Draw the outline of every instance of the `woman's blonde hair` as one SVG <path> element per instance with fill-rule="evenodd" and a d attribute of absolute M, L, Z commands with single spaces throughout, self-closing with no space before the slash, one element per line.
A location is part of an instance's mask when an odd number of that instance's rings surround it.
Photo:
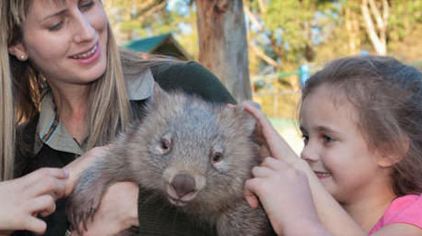
<path fill-rule="evenodd" d="M 0 181 L 10 179 L 14 176 L 13 175 L 14 151 L 15 129 L 12 87 L 12 82 L 10 72 L 8 51 L 7 42 L 7 33 L 9 30 L 4 20 L 0 20 L 0 29 L 2 29 L 2 33 L 0 33 L 0 92 L 1 96 L 0 125 L 0 150 L 1 154 L 0 165 Z M 0 1 L 0 19 L 6 19 L 5 3 L 4 1 Z"/>
<path fill-rule="evenodd" d="M 35 70 L 30 61 L 23 62 L 18 60 L 7 52 L 8 47 L 20 42 L 23 38 L 21 28 L 33 0 L 1 0 L 1 17 L 0 21 L 1 31 L 0 35 L 2 40 L 1 55 L 2 96 L 10 95 L 7 99 L 12 99 L 10 84 L 5 86 L 5 82 L 13 83 L 13 88 L 15 92 L 16 118 L 7 117 L 9 121 L 3 121 L 3 113 L 2 116 L 2 144 L 9 148 L 1 148 L 3 160 L 2 175 L 3 177 L 13 169 L 13 144 L 14 139 L 10 139 L 14 134 L 14 125 L 27 121 L 39 112 L 42 92 L 48 87 L 48 85 L 42 75 Z M 86 149 L 99 145 L 103 145 L 110 141 L 119 132 L 127 127 L 130 117 L 130 106 L 126 90 L 126 86 L 122 70 L 119 49 L 116 44 L 111 28 L 108 25 L 107 58 L 107 67 L 103 76 L 94 82 L 90 90 L 88 118 L 88 135 Z M 6 114 L 14 114 L 9 110 L 13 110 L 12 101 L 7 101 L 8 103 L 2 111 Z"/>

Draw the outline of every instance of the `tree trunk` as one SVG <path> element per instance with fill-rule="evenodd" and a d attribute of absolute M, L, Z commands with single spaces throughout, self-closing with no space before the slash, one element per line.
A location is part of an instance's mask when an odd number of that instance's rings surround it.
<path fill-rule="evenodd" d="M 378 4 L 373 0 L 362 0 L 361 9 L 365 25 L 366 30 L 370 40 L 374 48 L 378 55 L 387 55 L 387 26 L 389 14 L 389 6 L 387 0 L 383 0 Z"/>
<path fill-rule="evenodd" d="M 251 89 L 248 66 L 248 51 L 245 20 L 242 0 L 196 0 L 197 10 L 197 23 L 199 39 L 199 61 L 219 77 L 222 82 L 235 98 L 239 102 L 245 100 L 251 99 Z"/>

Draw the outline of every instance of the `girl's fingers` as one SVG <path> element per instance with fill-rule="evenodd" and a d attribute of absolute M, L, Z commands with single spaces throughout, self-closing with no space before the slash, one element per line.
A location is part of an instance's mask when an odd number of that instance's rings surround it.
<path fill-rule="evenodd" d="M 252 102 L 248 101 L 242 103 L 242 105 L 246 111 L 253 115 L 261 126 L 263 134 L 267 140 L 269 142 L 268 138 L 276 136 L 279 136 L 277 131 L 274 128 L 270 122 L 260 110 L 255 106 L 254 106 Z"/>
<path fill-rule="evenodd" d="M 258 120 L 261 125 L 267 126 L 271 126 L 270 122 L 269 121 L 259 109 L 252 101 L 244 101 L 242 104 L 243 108 L 251 114 Z"/>
<path fill-rule="evenodd" d="M 259 202 L 258 197 L 254 194 L 255 186 L 255 179 L 250 179 L 245 182 L 245 189 L 244 194 L 245 198 L 248 203 L 252 208 L 256 208 L 259 206 Z"/>
<path fill-rule="evenodd" d="M 271 157 L 266 157 L 261 164 L 261 166 L 277 172 L 280 171 L 285 171 L 290 168 L 292 168 L 292 166 L 287 162 L 283 159 L 278 159 Z"/>
<path fill-rule="evenodd" d="M 293 158 L 297 159 L 297 156 L 285 140 L 281 137 L 262 112 L 255 107 L 249 102 L 243 102 L 242 104 L 245 110 L 254 116 L 257 120 L 263 136 L 270 151 L 272 156 L 278 159 L 289 159 Z"/>
<path fill-rule="evenodd" d="M 256 178 L 264 178 L 270 176 L 273 172 L 273 170 L 267 167 L 260 165 L 262 166 L 256 166 L 252 168 L 252 175 Z"/>

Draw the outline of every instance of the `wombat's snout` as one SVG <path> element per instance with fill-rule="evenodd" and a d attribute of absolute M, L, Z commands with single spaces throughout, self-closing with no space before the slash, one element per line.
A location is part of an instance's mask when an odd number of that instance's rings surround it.
<path fill-rule="evenodd" d="M 186 195 L 190 193 L 195 191 L 195 182 L 194 178 L 190 175 L 186 174 L 180 174 L 176 175 L 171 183 L 171 186 L 175 191 L 178 197 L 181 198 Z"/>
<path fill-rule="evenodd" d="M 199 187 L 197 182 L 193 176 L 189 174 L 185 173 L 178 173 L 171 178 L 167 186 L 167 193 L 169 201 L 173 204 L 179 206 L 183 206 L 195 198 L 200 188 Z"/>

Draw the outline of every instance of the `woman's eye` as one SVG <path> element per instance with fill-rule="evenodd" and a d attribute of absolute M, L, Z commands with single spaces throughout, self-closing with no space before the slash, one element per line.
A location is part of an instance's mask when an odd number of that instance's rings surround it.
<path fill-rule="evenodd" d="M 79 8 L 84 11 L 91 9 L 94 6 L 95 2 L 93 1 L 81 1 L 79 5 Z"/>
<path fill-rule="evenodd" d="M 63 22 L 61 21 L 49 27 L 48 28 L 49 31 L 57 31 L 61 29 L 63 25 Z"/>

